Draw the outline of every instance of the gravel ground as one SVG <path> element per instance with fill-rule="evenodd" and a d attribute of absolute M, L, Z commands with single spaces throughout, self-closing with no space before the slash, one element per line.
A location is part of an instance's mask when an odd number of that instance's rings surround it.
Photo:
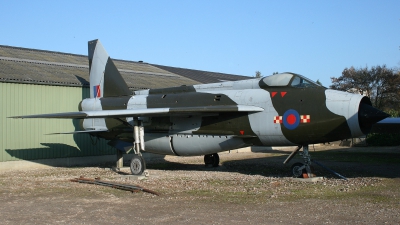
<path fill-rule="evenodd" d="M 0 224 L 7 224 L 126 224 L 185 224 L 189 223 L 202 224 L 378 224 L 400 224 L 400 147 L 372 148 L 346 148 L 321 146 L 310 153 L 328 166 L 348 178 L 347 181 L 337 178 L 320 168 L 315 168 L 315 174 L 325 177 L 324 181 L 313 183 L 295 181 L 289 175 L 289 166 L 283 166 L 282 162 L 290 152 L 261 150 L 251 153 L 242 153 L 220 154 L 221 166 L 217 168 L 204 167 L 202 157 L 167 157 L 147 163 L 150 176 L 144 180 L 130 180 L 123 176 L 107 169 L 103 166 L 79 168 L 58 168 L 0 173 Z M 159 192 L 160 196 L 142 192 L 134 193 L 100 186 L 70 182 L 69 180 L 81 176 L 89 178 L 101 177 L 101 180 L 141 186 Z M 129 173 L 129 168 L 123 168 L 121 173 Z"/>

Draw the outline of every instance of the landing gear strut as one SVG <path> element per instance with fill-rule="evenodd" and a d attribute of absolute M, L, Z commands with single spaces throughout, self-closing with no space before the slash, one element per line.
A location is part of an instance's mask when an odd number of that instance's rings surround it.
<path fill-rule="evenodd" d="M 304 163 L 296 163 L 292 165 L 291 170 L 293 177 L 299 178 L 298 177 L 308 178 L 312 178 L 313 176 L 311 169 L 311 157 L 310 157 L 308 145 L 304 145 L 302 146 L 298 146 L 287 158 L 284 162 L 284 164 L 288 163 L 301 148 L 303 149 L 302 158 L 303 156 Z"/>
<path fill-rule="evenodd" d="M 204 156 L 204 162 L 206 166 L 208 165 L 212 165 L 214 167 L 218 167 L 219 165 L 219 155 L 216 153 L 212 154 L 209 154 Z"/>
<path fill-rule="evenodd" d="M 137 117 L 135 117 L 134 120 L 134 125 L 133 129 L 134 141 L 135 139 L 133 150 L 134 150 L 134 154 L 131 160 L 130 167 L 131 171 L 133 175 L 142 175 L 146 169 L 146 166 L 145 161 L 140 151 L 144 151 L 144 129 L 142 125 L 142 121 L 139 121 Z"/>

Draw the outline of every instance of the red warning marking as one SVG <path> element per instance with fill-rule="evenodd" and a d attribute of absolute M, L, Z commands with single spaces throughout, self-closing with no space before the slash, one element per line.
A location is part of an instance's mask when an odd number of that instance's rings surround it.
<path fill-rule="evenodd" d="M 280 92 L 282 98 L 283 97 L 285 96 L 287 92 Z"/>
<path fill-rule="evenodd" d="M 291 125 L 295 123 L 296 121 L 296 116 L 292 114 L 291 114 L 287 116 L 286 121 L 289 122 L 287 123 Z"/>
<path fill-rule="evenodd" d="M 282 116 L 275 116 L 274 119 L 274 123 L 283 123 Z"/>
<path fill-rule="evenodd" d="M 272 97 L 274 97 L 277 93 L 278 92 L 271 92 Z"/>
<path fill-rule="evenodd" d="M 240 134 L 243 135 L 244 135 L 244 130 L 240 130 Z"/>

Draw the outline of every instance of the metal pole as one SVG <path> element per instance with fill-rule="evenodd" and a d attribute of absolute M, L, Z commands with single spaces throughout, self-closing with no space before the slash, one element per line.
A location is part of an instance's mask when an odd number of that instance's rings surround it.
<path fill-rule="evenodd" d="M 298 146 L 286 159 L 283 163 L 283 164 L 287 164 L 298 152 L 302 147 L 303 146 Z"/>
<path fill-rule="evenodd" d="M 347 180 L 347 178 L 334 171 L 320 163 L 314 160 L 312 160 L 314 163 L 318 165 L 327 170 L 333 174 L 345 180 Z"/>

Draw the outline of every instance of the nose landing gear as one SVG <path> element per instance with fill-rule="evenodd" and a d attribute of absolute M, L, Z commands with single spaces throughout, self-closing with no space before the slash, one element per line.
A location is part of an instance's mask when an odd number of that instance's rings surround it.
<path fill-rule="evenodd" d="M 311 157 L 310 157 L 308 145 L 304 145 L 302 146 L 298 146 L 287 158 L 284 162 L 284 164 L 286 164 L 298 153 L 300 149 L 303 149 L 302 155 L 304 162 L 305 163 L 294 163 L 291 168 L 291 170 L 293 177 L 299 178 L 303 177 L 304 178 L 310 178 L 314 177 L 314 176 L 311 169 Z"/>
<path fill-rule="evenodd" d="M 303 178 L 303 174 L 306 173 L 305 165 L 302 163 L 294 163 L 291 167 L 291 172 L 293 176 L 293 177 L 298 178 Z"/>

